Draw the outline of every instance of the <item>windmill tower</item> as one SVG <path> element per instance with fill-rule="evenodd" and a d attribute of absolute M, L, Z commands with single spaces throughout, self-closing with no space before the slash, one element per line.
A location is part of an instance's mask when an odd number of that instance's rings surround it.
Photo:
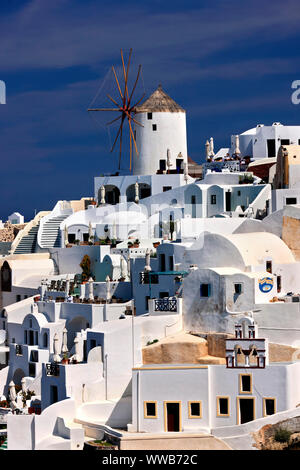
<path fill-rule="evenodd" d="M 179 173 L 183 173 L 184 167 L 187 162 L 186 112 L 175 101 L 166 94 L 160 84 L 155 92 L 141 105 L 135 107 L 135 120 L 141 125 L 135 126 L 134 132 L 138 156 L 134 147 L 133 152 L 133 175 L 152 175 L 158 173 L 168 173 L 168 167 L 172 168 L 171 172 Z"/>

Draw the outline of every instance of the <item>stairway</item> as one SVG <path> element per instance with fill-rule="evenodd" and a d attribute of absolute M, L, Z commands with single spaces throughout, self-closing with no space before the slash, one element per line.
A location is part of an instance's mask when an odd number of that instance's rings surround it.
<path fill-rule="evenodd" d="M 62 215 L 54 217 L 45 222 L 42 229 L 41 242 L 41 248 L 61 248 L 61 234 L 59 229 L 61 222 L 71 215 L 66 213 L 66 215 Z"/>
<path fill-rule="evenodd" d="M 37 235 L 39 228 L 39 224 L 34 226 L 29 230 L 28 234 L 22 237 L 19 243 L 14 251 L 14 254 L 24 254 L 35 253 L 37 239 Z"/>

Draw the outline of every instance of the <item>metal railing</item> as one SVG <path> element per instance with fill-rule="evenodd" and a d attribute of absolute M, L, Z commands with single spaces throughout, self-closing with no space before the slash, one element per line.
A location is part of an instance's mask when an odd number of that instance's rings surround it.
<path fill-rule="evenodd" d="M 154 307 L 154 311 L 161 311 L 176 312 L 177 310 L 177 299 L 155 299 Z"/>

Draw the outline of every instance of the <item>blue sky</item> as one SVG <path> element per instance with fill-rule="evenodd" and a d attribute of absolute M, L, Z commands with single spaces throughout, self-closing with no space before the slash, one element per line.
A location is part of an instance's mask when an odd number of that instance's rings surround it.
<path fill-rule="evenodd" d="M 5 220 L 10 213 L 17 210 L 25 215 L 26 220 L 32 219 L 35 210 L 51 210 L 58 199 L 73 199 L 93 195 L 93 177 L 105 172 L 117 170 L 118 154 L 110 154 L 109 140 L 106 131 L 94 125 L 86 110 L 97 91 L 111 64 L 120 64 L 120 47 L 127 52 L 132 46 L 134 63 L 142 64 L 145 89 L 148 95 L 161 83 L 166 92 L 187 111 L 188 153 L 197 162 L 203 161 L 205 140 L 213 135 L 216 149 L 229 144 L 231 134 L 239 133 L 260 123 L 271 124 L 276 121 L 292 125 L 300 125 L 300 107 L 291 103 L 291 82 L 300 78 L 299 39 L 300 8 L 297 0 L 271 0 L 250 1 L 230 0 L 202 1 L 154 0 L 150 1 L 54 0 L 2 0 L 0 4 L 0 79 L 7 83 L 7 105 L 0 105 L 0 155 L 1 161 L 0 218 Z"/>

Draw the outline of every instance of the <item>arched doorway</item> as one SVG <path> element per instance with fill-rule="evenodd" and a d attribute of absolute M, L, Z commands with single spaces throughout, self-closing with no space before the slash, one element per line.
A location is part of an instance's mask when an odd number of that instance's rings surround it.
<path fill-rule="evenodd" d="M 105 203 L 108 204 L 115 205 L 119 203 L 120 195 L 120 191 L 118 187 L 113 185 L 105 185 Z M 101 198 L 101 187 L 98 192 L 98 204 L 100 204 Z"/>
<path fill-rule="evenodd" d="M 145 198 L 151 196 L 151 187 L 149 184 L 145 183 L 138 183 L 139 185 L 139 198 L 140 200 Z M 135 184 L 130 184 L 132 185 L 129 185 L 126 191 L 126 194 L 127 202 L 135 202 Z"/>
<path fill-rule="evenodd" d="M 20 368 L 16 369 L 15 371 L 12 379 L 15 385 L 17 385 L 21 386 L 21 381 L 24 376 L 25 378 L 25 375 L 24 371 Z"/>

